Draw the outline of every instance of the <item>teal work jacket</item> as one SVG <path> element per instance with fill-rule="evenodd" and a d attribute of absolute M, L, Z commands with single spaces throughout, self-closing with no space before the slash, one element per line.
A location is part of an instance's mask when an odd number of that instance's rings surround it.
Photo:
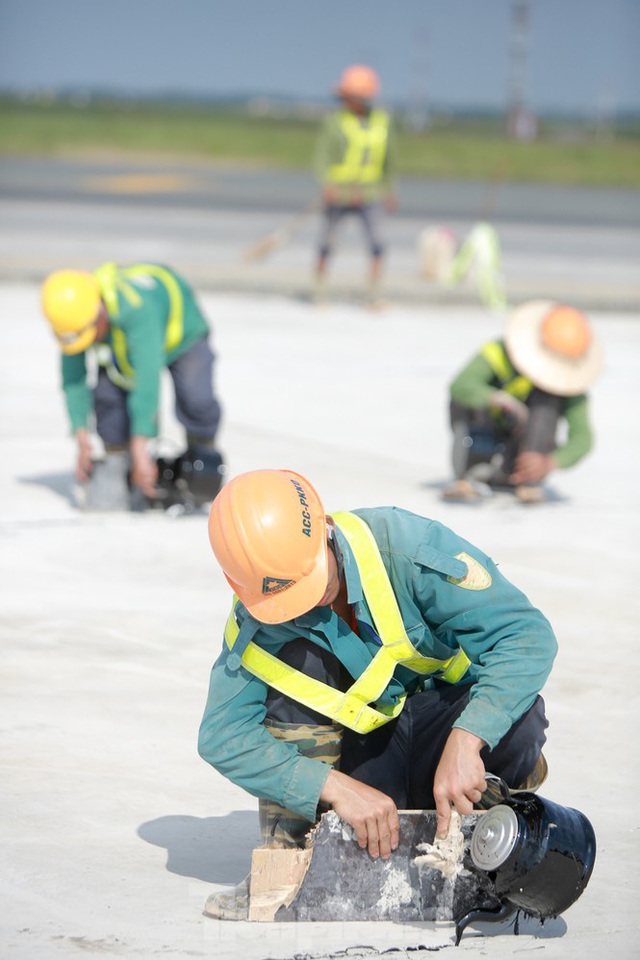
<path fill-rule="evenodd" d="M 493 748 L 520 716 L 530 708 L 549 675 L 558 644 L 548 621 L 502 574 L 488 556 L 442 524 L 398 508 L 382 507 L 352 511 L 368 523 L 379 549 L 405 624 L 408 638 L 422 655 L 445 660 L 461 647 L 472 663 L 461 682 L 470 685 L 470 701 L 454 725 L 476 734 Z M 355 680 L 368 665 L 379 648 L 353 554 L 340 530 L 335 531 L 343 554 L 348 600 L 354 607 L 357 621 L 367 626 L 358 635 L 328 607 L 318 607 L 291 622 L 275 625 L 259 624 L 240 603 L 235 609 L 241 632 L 231 651 L 225 646 L 212 668 L 208 697 L 197 742 L 200 755 L 222 774 L 254 796 L 271 799 L 313 821 L 329 768 L 320 761 L 301 756 L 294 745 L 275 739 L 265 727 L 267 685 L 245 669 L 241 662 L 242 645 L 250 640 L 276 655 L 284 643 L 303 636 L 336 656 Z M 435 683 L 400 665 L 377 704 L 394 704 L 404 692 L 411 696 Z"/>
<path fill-rule="evenodd" d="M 180 342 L 168 351 L 166 347 L 166 336 L 171 306 L 169 293 L 165 285 L 153 276 L 141 275 L 127 280 L 136 293 L 136 302 L 132 303 L 121 293 L 117 292 L 117 305 L 115 309 L 107 307 L 111 327 L 108 344 L 113 347 L 113 334 L 121 330 L 126 346 L 126 354 L 134 375 L 127 388 L 127 401 L 132 435 L 157 436 L 161 378 L 162 370 L 188 351 L 195 343 L 209 334 L 209 327 L 187 282 L 175 271 L 165 267 L 177 284 L 182 323 Z M 87 351 L 76 355 L 62 355 L 62 383 L 71 426 L 74 431 L 87 426 L 94 405 L 88 379 Z"/>

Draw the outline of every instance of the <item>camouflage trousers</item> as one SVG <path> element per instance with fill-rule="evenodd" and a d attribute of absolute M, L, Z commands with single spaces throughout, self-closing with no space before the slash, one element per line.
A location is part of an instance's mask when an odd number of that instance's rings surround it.
<path fill-rule="evenodd" d="M 306 723 L 284 723 L 267 718 L 264 725 L 275 738 L 294 744 L 303 756 L 323 762 L 333 767 L 339 766 L 342 736 L 342 728 L 334 724 L 325 725 Z M 259 799 L 259 816 L 261 833 L 266 846 L 304 846 L 307 833 L 314 825 L 298 814 L 285 808 L 273 801 L 265 799 Z M 319 807 L 318 816 L 324 811 Z"/>

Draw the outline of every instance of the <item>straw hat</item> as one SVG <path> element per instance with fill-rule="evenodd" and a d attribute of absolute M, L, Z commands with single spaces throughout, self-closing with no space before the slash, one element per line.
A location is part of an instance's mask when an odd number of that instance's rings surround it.
<path fill-rule="evenodd" d="M 538 388 L 559 396 L 574 396 L 585 392 L 594 382 L 601 372 L 603 361 L 602 346 L 593 333 L 587 317 L 575 308 L 551 301 L 529 301 L 514 309 L 507 320 L 505 335 L 506 348 L 513 365 Z"/>

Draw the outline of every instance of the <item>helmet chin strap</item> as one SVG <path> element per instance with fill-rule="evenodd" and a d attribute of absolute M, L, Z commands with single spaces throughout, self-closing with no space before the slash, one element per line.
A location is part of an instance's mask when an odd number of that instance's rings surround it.
<path fill-rule="evenodd" d="M 335 526 L 329 521 L 326 522 L 327 536 L 327 540 L 329 547 L 333 553 L 337 563 L 339 580 L 341 580 L 343 576 L 344 566 L 343 554 L 335 534 Z"/>

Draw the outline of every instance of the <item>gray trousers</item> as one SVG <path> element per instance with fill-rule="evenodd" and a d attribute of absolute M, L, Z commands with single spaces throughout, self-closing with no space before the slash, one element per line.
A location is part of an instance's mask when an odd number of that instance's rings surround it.
<path fill-rule="evenodd" d="M 433 688 L 408 697 L 400 716 L 369 734 L 360 734 L 344 729 L 339 770 L 379 790 L 392 798 L 399 809 L 433 809 L 435 805 L 432 791 L 435 773 L 447 739 L 455 722 L 468 703 L 470 686 L 440 683 Z M 531 708 L 514 724 L 494 749 L 484 748 L 481 755 L 486 770 L 499 776 L 512 788 L 520 786 L 533 770 L 546 739 L 547 722 L 543 700 L 539 695 Z M 306 674 L 337 689 L 346 690 L 352 681 L 335 656 L 305 639 L 300 638 L 284 646 L 277 655 L 280 659 Z M 267 718 L 284 723 L 327 724 L 333 721 L 271 689 L 267 701 Z"/>
<path fill-rule="evenodd" d="M 381 211 L 381 204 L 364 204 L 360 205 L 329 205 L 325 207 L 319 242 L 319 254 L 323 257 L 329 256 L 333 249 L 339 223 L 345 216 L 356 216 L 360 218 L 370 253 L 374 257 L 381 256 L 384 252 L 384 245 L 380 229 Z"/>
<path fill-rule="evenodd" d="M 176 417 L 189 434 L 203 441 L 213 441 L 217 432 L 221 415 L 221 407 L 214 393 L 213 370 L 215 357 L 207 338 L 202 338 L 168 367 L 174 385 Z M 104 368 L 100 368 L 94 394 L 94 406 L 97 432 L 106 447 L 119 447 L 127 445 L 130 437 L 130 422 L 127 403 L 128 393 L 110 380 Z"/>

